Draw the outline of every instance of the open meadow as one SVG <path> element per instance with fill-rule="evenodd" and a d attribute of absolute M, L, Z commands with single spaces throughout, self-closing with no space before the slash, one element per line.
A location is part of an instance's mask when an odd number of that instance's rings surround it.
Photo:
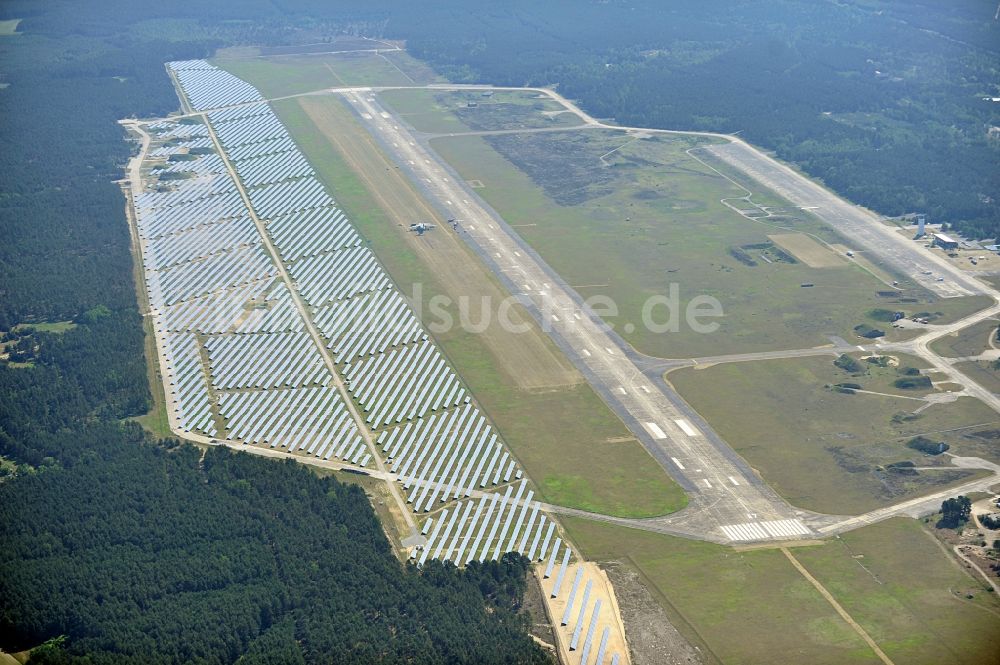
<path fill-rule="evenodd" d="M 985 351 L 995 348 L 998 341 L 997 332 L 1000 325 L 996 319 L 990 318 L 951 334 L 939 338 L 931 344 L 931 348 L 937 353 L 945 357 L 956 358 L 979 355 Z"/>
<path fill-rule="evenodd" d="M 495 324 L 478 334 L 455 327 L 434 336 L 534 481 L 546 502 L 630 517 L 660 515 L 684 507 L 687 498 L 540 330 L 531 322 L 529 333 L 511 334 Z M 494 306 L 506 294 L 473 253 L 445 227 L 421 236 L 407 232 L 409 222 L 436 214 L 395 168 L 337 97 L 306 97 L 273 105 L 319 175 L 338 195 L 338 200 L 405 295 L 413 294 L 413 284 L 420 284 L 425 300 L 441 293 L 457 300 L 464 295 L 479 304 L 481 295 L 491 296 Z M 519 308 L 512 314 L 525 324 L 531 319 Z"/>
<path fill-rule="evenodd" d="M 861 372 L 846 371 L 834 365 L 832 357 L 771 360 L 679 369 L 666 376 L 686 400 L 715 427 L 721 436 L 778 492 L 797 507 L 832 514 L 858 514 L 973 477 L 969 471 L 949 468 L 945 458 L 931 457 L 905 446 L 910 439 L 920 435 L 951 445 L 950 453 L 1000 460 L 990 438 L 977 433 L 998 429 L 997 415 L 978 400 L 966 396 L 950 402 L 931 404 L 921 399 L 933 392 L 936 399 L 947 395 L 931 388 L 901 389 L 895 383 L 907 378 L 906 367 L 922 367 L 916 358 L 896 355 L 899 367 L 879 367 L 860 360 Z M 939 466 L 943 468 L 915 471 L 898 465 L 911 462 L 918 467 Z"/>
<path fill-rule="evenodd" d="M 637 570 L 680 631 L 709 655 L 708 663 L 880 663 L 874 652 L 778 549 L 738 550 L 571 518 L 565 520 L 567 531 L 585 556 L 600 561 L 620 561 Z M 907 665 L 976 664 L 996 661 L 999 652 L 995 637 L 1000 627 L 1000 601 L 966 573 L 916 520 L 895 518 L 813 546 L 788 548 L 790 553 L 803 565 L 894 662 Z"/>
<path fill-rule="evenodd" d="M 654 136 L 590 129 L 577 131 L 435 138 L 430 144 L 583 297 L 608 296 L 617 304 L 618 314 L 603 317 L 639 351 L 654 356 L 676 358 L 815 346 L 829 343 L 830 334 L 860 342 L 854 326 L 871 323 L 868 312 L 887 309 L 945 317 L 972 311 L 983 304 L 977 299 L 943 301 L 916 287 L 898 291 L 831 246 L 838 238 L 821 223 L 770 194 L 760 197 L 773 216 L 767 217 L 741 199 L 746 192 L 689 154 L 708 140 L 691 136 Z M 668 294 L 672 284 L 678 289 L 682 309 L 692 298 L 706 294 L 720 301 L 724 314 L 715 333 L 698 333 L 682 323 L 678 332 L 651 332 L 642 322 L 643 307 L 649 297 Z M 885 324 L 881 329 L 888 340 L 903 339 L 908 335 Z M 665 321 L 666 311 L 653 310 L 654 321 Z M 740 214 L 724 204 L 724 200 L 747 215 Z"/>
<path fill-rule="evenodd" d="M 376 54 L 365 51 L 354 53 L 301 54 L 270 58 L 256 56 L 215 58 L 212 62 L 245 80 L 252 82 L 267 99 L 307 93 L 333 87 L 376 85 L 401 86 L 430 83 L 436 78 L 431 70 L 403 52 L 392 51 Z"/>
<path fill-rule="evenodd" d="M 405 89 L 383 91 L 380 96 L 383 101 L 394 109 L 399 116 L 418 132 L 437 134 L 455 132 L 550 128 L 578 126 L 582 124 L 579 117 L 545 95 L 531 91 L 457 91 Z"/>

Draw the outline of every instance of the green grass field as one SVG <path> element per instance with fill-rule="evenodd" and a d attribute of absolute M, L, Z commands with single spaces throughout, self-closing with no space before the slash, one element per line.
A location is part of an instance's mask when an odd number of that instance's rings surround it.
<path fill-rule="evenodd" d="M 982 583 L 968 575 L 915 520 L 899 518 L 848 533 L 819 547 L 796 550 L 795 554 L 802 564 L 830 590 L 845 609 L 896 663 L 948 663 L 972 665 L 1000 661 L 1000 643 L 994 637 L 1000 633 L 1000 604 L 994 594 L 986 592 Z"/>
<path fill-rule="evenodd" d="M 961 371 L 988 390 L 995 393 L 1000 393 L 1000 370 L 994 368 L 992 361 L 970 361 L 970 362 L 957 363 L 956 367 Z"/>
<path fill-rule="evenodd" d="M 928 392 L 897 390 L 889 384 L 898 376 L 893 369 L 872 369 L 870 374 L 856 377 L 833 366 L 832 358 L 818 357 L 717 365 L 703 369 L 685 368 L 671 372 L 667 378 L 681 394 L 775 490 L 797 507 L 831 514 L 857 514 L 923 494 L 938 487 L 971 477 L 968 473 L 951 469 L 921 471 L 917 477 L 884 471 L 884 465 L 909 460 L 920 466 L 945 463 L 944 459 L 933 459 L 905 447 L 907 440 L 920 434 L 949 443 L 954 454 L 980 456 L 998 461 L 1000 456 L 989 440 L 967 436 L 977 430 L 997 428 L 998 416 L 979 401 L 965 396 L 952 403 L 931 405 L 915 416 L 908 415 L 927 403 L 903 397 L 839 393 L 823 386 L 847 382 L 860 384 L 864 389 L 918 397 Z M 904 356 L 901 364 L 917 364 Z"/>
<path fill-rule="evenodd" d="M 995 340 L 999 324 L 996 319 L 988 319 L 963 329 L 954 334 L 942 337 L 934 341 L 931 345 L 932 350 L 940 355 L 953 358 L 977 355 L 991 348 L 990 343 L 991 338 Z"/>
<path fill-rule="evenodd" d="M 252 83 L 269 99 L 319 90 L 332 87 L 376 85 L 413 85 L 417 76 L 417 83 L 427 83 L 424 77 L 433 75 L 407 56 L 399 54 L 392 59 L 369 53 L 354 54 L 326 54 L 291 56 L 276 58 L 215 58 L 211 62 Z"/>
<path fill-rule="evenodd" d="M 431 145 L 467 180 L 479 180 L 484 186 L 476 190 L 583 296 L 607 295 L 617 303 L 619 315 L 604 317 L 639 351 L 661 357 L 685 357 L 813 346 L 830 342 L 826 335 L 835 334 L 857 341 L 853 326 L 868 322 L 865 314 L 873 308 L 971 311 L 982 304 L 978 300 L 958 303 L 935 300 L 923 290 L 904 293 L 918 302 L 900 303 L 898 297 L 879 296 L 888 287 L 853 263 L 822 269 L 778 260 L 766 236 L 791 230 L 813 235 L 821 241 L 838 242 L 828 228 L 801 212 L 787 209 L 774 220 L 749 220 L 724 206 L 719 199 L 743 196 L 744 192 L 684 152 L 704 143 L 696 137 L 662 137 L 636 140 L 620 132 L 589 130 L 496 137 L 459 136 L 434 139 Z M 652 332 L 642 325 L 642 308 L 650 296 L 666 294 L 675 283 L 683 306 L 697 295 L 716 297 L 725 311 L 716 333 L 696 333 L 682 322 L 678 332 Z M 732 256 L 734 250 L 744 251 L 756 265 L 748 265 Z M 761 202 L 773 206 L 787 205 L 770 193 Z M 885 325 L 888 340 L 904 335 Z M 665 309 L 652 312 L 659 323 L 666 320 Z M 494 148 L 494 144 L 518 162 L 517 167 Z"/>
<path fill-rule="evenodd" d="M 497 366 L 477 335 L 457 328 L 435 338 L 536 484 L 544 500 L 552 503 L 624 516 L 650 516 L 672 512 L 686 505 L 686 496 L 630 434 L 626 428 L 586 384 L 541 391 L 521 391 L 511 377 Z M 443 290 L 436 276 L 404 242 L 404 232 L 397 228 L 295 99 L 273 104 L 276 111 L 321 178 L 326 183 L 393 278 L 407 293 L 410 285 L 421 282 L 427 297 Z M 365 131 L 351 120 L 351 131 Z M 341 104 L 337 99 L 329 99 L 330 104 Z"/>
<path fill-rule="evenodd" d="M 437 91 L 416 89 L 418 90 L 390 90 L 380 93 L 379 98 L 389 106 L 417 131 L 432 133 L 465 132 L 472 131 L 470 127 L 461 121 L 453 111 L 458 102 L 451 105 L 447 104 L 442 97 L 445 93 Z M 466 94 L 472 99 L 476 94 L 471 92 Z"/>
<path fill-rule="evenodd" d="M 879 663 L 874 653 L 778 550 L 762 549 L 743 551 L 566 517 L 563 521 L 570 537 L 586 557 L 600 561 L 623 561 L 637 570 L 678 629 L 720 663 Z M 924 665 L 995 662 L 997 643 L 993 637 L 1000 628 L 1000 605 L 950 559 L 916 521 L 897 517 L 816 546 L 793 548 L 792 552 L 897 664 Z M 976 597 L 970 602 L 960 594 L 972 589 Z M 862 564 L 878 578 L 874 580 Z"/>
<path fill-rule="evenodd" d="M 429 133 L 439 133 L 576 126 L 582 123 L 575 114 L 564 112 L 563 106 L 546 97 L 534 92 L 497 91 L 486 97 L 478 91 L 396 90 L 389 90 L 380 94 L 380 99 L 417 131 Z"/>
<path fill-rule="evenodd" d="M 20 324 L 14 327 L 15 330 L 32 329 L 41 332 L 45 332 L 59 334 L 66 332 L 74 328 L 78 325 L 71 321 L 61 321 L 57 322 L 41 322 L 24 324 Z"/>

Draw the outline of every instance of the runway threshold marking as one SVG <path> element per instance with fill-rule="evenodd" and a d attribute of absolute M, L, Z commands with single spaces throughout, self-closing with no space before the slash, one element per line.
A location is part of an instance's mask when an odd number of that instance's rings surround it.
<path fill-rule="evenodd" d="M 728 478 L 734 486 L 739 486 L 740 484 L 738 480 L 734 477 L 733 476 L 729 476 Z"/>
<path fill-rule="evenodd" d="M 665 433 L 660 426 L 655 423 L 651 422 L 644 422 L 643 424 L 646 429 L 651 436 L 655 439 L 661 440 L 667 438 Z"/>
<path fill-rule="evenodd" d="M 730 540 L 739 541 L 791 538 L 807 535 L 811 533 L 808 527 L 798 519 L 786 519 L 736 524 L 719 527 Z"/>
<path fill-rule="evenodd" d="M 671 457 L 671 459 L 678 468 L 682 470 L 685 470 L 685 466 L 675 457 Z"/>
<path fill-rule="evenodd" d="M 691 436 L 696 436 L 699 432 L 691 426 L 685 419 L 675 419 L 674 421 L 677 425 L 686 435 Z"/>
<path fill-rule="evenodd" d="M 591 352 L 587 349 L 582 349 L 581 348 L 580 353 L 586 357 L 591 357 Z"/>

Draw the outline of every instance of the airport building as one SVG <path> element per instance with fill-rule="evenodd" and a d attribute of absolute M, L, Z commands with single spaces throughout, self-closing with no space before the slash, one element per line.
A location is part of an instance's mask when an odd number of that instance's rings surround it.
<path fill-rule="evenodd" d="M 933 245 L 946 250 L 954 249 L 958 249 L 958 241 L 947 235 L 942 233 L 937 233 L 933 235 Z"/>

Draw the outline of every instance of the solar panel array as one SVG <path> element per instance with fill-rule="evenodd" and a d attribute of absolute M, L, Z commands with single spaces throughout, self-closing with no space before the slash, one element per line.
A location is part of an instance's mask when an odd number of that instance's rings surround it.
<path fill-rule="evenodd" d="M 164 144 L 151 151 L 150 157 L 162 159 L 176 154 L 189 156 L 157 171 L 184 174 L 186 179 L 160 181 L 160 185 L 136 197 L 135 207 L 143 258 L 145 280 L 177 420 L 186 431 L 257 445 L 266 445 L 325 459 L 338 458 L 364 467 L 372 458 L 330 375 L 285 284 L 278 279 L 278 268 L 263 247 L 262 239 L 220 155 L 204 151 L 201 141 L 175 141 L 178 127 L 196 128 L 185 134 L 209 136 L 208 126 L 166 121 L 147 127 Z M 191 147 L 203 149 L 191 154 Z"/>
<path fill-rule="evenodd" d="M 219 401 L 220 414 L 227 419 L 233 437 L 248 443 L 285 447 L 290 451 L 300 450 L 324 459 L 335 457 L 363 466 L 371 459 L 368 451 L 336 389 L 325 385 L 284 390 L 269 390 L 225 393 Z"/>
<path fill-rule="evenodd" d="M 379 437 L 378 442 L 385 454 L 391 471 L 397 474 L 405 490 L 411 490 L 406 500 L 414 505 L 414 510 L 427 512 L 433 509 L 436 503 L 467 497 L 476 489 L 520 479 L 522 475 L 507 451 L 502 446 L 486 419 L 474 405 L 469 404 L 464 407 L 416 420 L 401 427 L 385 431 Z"/>
<path fill-rule="evenodd" d="M 359 426 L 371 431 L 378 451 L 414 511 L 423 516 L 427 545 L 413 553 L 420 563 L 431 557 L 460 563 L 495 558 L 512 549 L 542 560 L 560 547 L 555 525 L 541 510 L 518 465 L 403 297 L 266 103 L 241 97 L 243 89 L 200 60 L 170 64 L 193 107 L 204 110 L 204 123 L 164 121 L 148 126 L 162 142 L 152 147 L 158 158 L 188 154 L 169 163 L 170 172 L 188 176 L 138 196 L 136 205 L 148 287 L 158 335 L 183 351 L 174 353 L 184 374 L 184 401 L 177 400 L 180 420 L 194 432 L 365 466 L 373 459 Z M 341 393 L 302 317 L 303 308 L 322 337 L 347 392 Z M 224 154 L 192 154 L 187 144 L 213 135 Z M 272 248 L 288 273 L 290 292 L 271 253 Z M 349 395 L 361 417 L 356 422 L 341 395 Z M 234 175 L 243 186 L 247 200 L 241 196 Z M 207 94 L 216 85 L 218 97 Z"/>
<path fill-rule="evenodd" d="M 202 60 L 169 62 L 168 66 L 172 71 L 183 88 L 193 108 L 200 110 L 228 106 L 259 100 L 263 98 L 255 87 L 225 71 L 217 68 Z"/>
<path fill-rule="evenodd" d="M 421 565 L 429 558 L 464 565 L 471 562 L 497 559 L 505 552 L 516 551 L 533 560 L 545 560 L 551 548 L 558 549 L 560 541 L 557 537 L 554 546 L 552 539 L 556 532 L 555 524 L 541 512 L 539 502 L 532 502 L 533 492 L 527 489 L 527 483 L 523 481 L 507 487 L 504 493 L 495 492 L 475 500 L 460 501 L 445 509 L 437 517 L 425 521 L 426 544 L 410 554 Z"/>

